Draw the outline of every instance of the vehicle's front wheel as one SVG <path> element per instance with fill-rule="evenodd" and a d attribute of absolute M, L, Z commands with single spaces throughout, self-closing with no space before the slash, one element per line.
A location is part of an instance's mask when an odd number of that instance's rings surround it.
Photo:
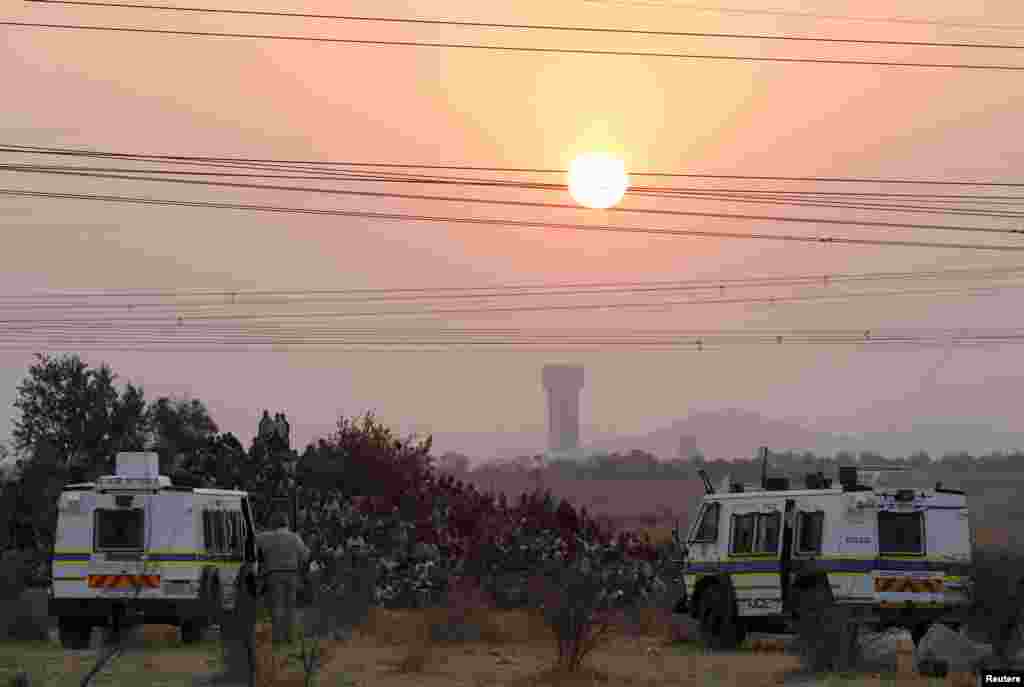
<path fill-rule="evenodd" d="M 58 619 L 58 626 L 60 639 L 62 646 L 66 649 L 77 650 L 88 649 L 91 635 L 91 625 L 80 618 L 65 618 L 63 617 Z"/>

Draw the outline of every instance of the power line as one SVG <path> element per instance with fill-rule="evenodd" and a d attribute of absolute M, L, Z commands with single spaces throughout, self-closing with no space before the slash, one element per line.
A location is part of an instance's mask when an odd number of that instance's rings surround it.
<path fill-rule="evenodd" d="M 188 201 L 127 196 L 46 192 L 17 189 L 0 189 L 0 195 L 15 197 L 80 200 L 117 203 L 252 211 L 285 214 L 331 216 L 398 221 L 410 221 L 432 223 L 468 224 L 496 227 L 645 234 L 669 237 L 728 238 L 770 240 L 824 244 L 907 247 L 997 251 L 1024 251 L 1024 245 L 1012 245 L 893 240 L 860 239 L 842 236 L 814 236 L 652 228 L 528 221 L 521 220 L 481 218 L 430 216 L 426 215 L 321 209 L 204 201 Z"/>
<path fill-rule="evenodd" d="M 531 312 L 574 312 L 631 309 L 648 310 L 654 308 L 669 309 L 676 306 L 741 304 L 750 305 L 775 305 L 787 303 L 815 302 L 896 296 L 977 295 L 992 295 L 1002 288 L 1011 289 L 1020 288 L 1023 284 L 1010 284 L 998 286 L 976 287 L 965 289 L 893 289 L 882 291 L 851 293 L 828 293 L 824 295 L 717 298 L 621 303 L 599 303 L 458 308 L 426 308 L 414 310 L 381 310 L 262 313 L 180 313 L 176 315 L 130 317 L 104 316 L 104 323 L 133 323 L 170 324 L 183 327 L 193 322 L 298 320 L 311 322 L 316 318 L 334 319 L 356 317 L 369 317 L 378 318 L 396 316 L 455 315 L 508 314 Z M 3 317 L 0 321 L 4 326 L 28 325 L 37 326 L 88 323 L 94 318 L 70 318 L 52 319 Z"/>
<path fill-rule="evenodd" d="M 1011 65 L 956 63 L 935 63 L 840 59 L 696 54 L 697 53 L 629 51 L 539 47 L 415 41 L 394 41 L 287 35 L 192 31 L 132 27 L 0 21 L 0 25 L 21 28 L 113 32 L 185 37 L 254 39 L 311 42 L 325 44 L 373 46 L 378 47 L 425 47 L 451 49 L 470 49 L 518 53 L 657 58 L 724 61 L 731 62 L 760 62 L 794 64 L 849 65 L 921 69 L 959 69 L 981 71 L 1015 72 L 1024 71 L 1024 65 Z"/>
<path fill-rule="evenodd" d="M 461 20 L 409 18 L 354 15 L 341 15 L 261 10 L 233 9 L 187 6 L 174 6 L 116 2 L 96 2 L 84 0 L 26 0 L 36 4 L 64 5 L 114 9 L 135 9 L 193 13 L 223 14 L 239 16 L 252 16 L 401 24 L 517 30 L 530 30 L 689 38 L 712 38 L 806 42 L 833 44 L 955 48 L 962 49 L 1000 49 L 1021 50 L 1024 45 L 1011 44 L 867 39 L 850 39 L 804 36 L 656 30 L 567 25 L 499 23 Z"/>
<path fill-rule="evenodd" d="M 625 353 L 642 354 L 692 352 L 697 353 L 719 352 L 719 348 L 698 343 L 673 346 L 635 346 L 610 349 L 606 346 L 588 347 L 525 347 L 515 344 L 496 347 L 455 346 L 413 347 L 373 347 L 350 345 L 257 344 L 241 346 L 209 344 L 184 347 L 179 344 L 148 345 L 128 345 L 118 342 L 85 344 L 77 341 L 48 341 L 5 344 L 0 343 L 0 351 L 27 354 L 43 351 L 74 352 L 80 354 L 147 353 L 164 355 L 173 354 L 199 354 L 206 356 L 217 353 L 235 355 L 246 353 L 333 354 L 418 354 L 433 353 L 463 356 L 468 354 L 509 353 L 544 355 L 568 355 Z M 878 343 L 850 341 L 833 344 L 852 346 L 862 349 L 883 348 L 892 352 L 899 352 L 944 349 L 948 346 L 943 342 L 886 342 Z M 967 347 L 989 351 L 1010 342 L 967 342 L 953 345 L 963 348 Z"/>
<path fill-rule="evenodd" d="M 849 346 L 895 350 L 919 350 L 923 348 L 947 348 L 951 346 L 969 346 L 990 349 L 1004 345 L 1024 343 L 1023 336 L 1010 336 L 1002 338 L 964 338 L 953 342 L 943 339 L 919 339 L 915 338 L 879 339 L 853 337 L 837 339 L 789 339 L 784 337 L 771 341 L 725 341 L 698 339 L 621 342 L 599 341 L 565 342 L 500 340 L 459 342 L 426 340 L 402 340 L 390 342 L 364 342 L 340 339 L 311 341 L 283 338 L 279 340 L 211 339 L 182 340 L 156 339 L 138 341 L 96 338 L 48 337 L 44 340 L 0 340 L 0 350 L 27 352 L 56 349 L 83 351 L 175 352 L 184 353 L 241 352 L 374 352 L 384 353 L 467 352 L 471 351 L 552 353 L 557 352 L 582 352 L 605 353 L 617 351 L 652 352 L 711 351 L 734 346 L 746 347 L 755 346 L 779 348 L 784 345 L 817 346 Z"/>
<path fill-rule="evenodd" d="M 824 192 L 751 191 L 739 189 L 710 189 L 690 188 L 647 192 L 631 190 L 626 194 L 639 194 L 665 198 L 715 201 L 719 202 L 874 210 L 885 210 L 923 214 L 950 214 L 982 217 L 1015 219 L 1024 218 L 1024 212 L 983 210 L 975 208 L 950 206 L 947 201 L 936 198 L 918 197 L 918 202 L 933 203 L 929 205 L 910 205 L 876 201 L 866 194 L 852 194 L 857 202 L 841 202 L 848 194 L 843 194 L 836 198 Z M 0 171 L 70 175 L 103 178 L 216 185 L 232 185 L 208 180 L 184 181 L 167 178 L 171 176 L 233 178 L 237 177 L 281 180 L 364 181 L 368 179 L 331 176 L 301 175 L 303 176 L 262 173 L 100 167 L 29 165 L 0 163 Z M 263 188 L 271 190 L 300 191 L 431 200 L 464 200 L 468 202 L 509 203 L 501 200 L 476 200 L 463 197 L 423 196 L 389 193 L 328 189 L 313 187 L 280 187 L 271 185 L 233 184 L 243 188 Z M 577 205 L 540 204 L 536 206 L 579 208 Z M 634 211 L 634 209 L 618 206 L 607 209 L 614 212 Z M 1013 197 L 989 197 L 990 201 L 1013 201 Z M 914 194 L 891 194 L 895 196 L 915 197 Z M 426 180 L 417 180 L 410 183 L 430 183 Z M 975 196 L 964 199 L 981 198 L 985 196 Z"/>
<path fill-rule="evenodd" d="M 937 212 L 999 218 L 1019 218 L 1022 213 L 1003 211 L 981 211 L 976 208 L 949 206 L 954 201 L 973 203 L 1020 203 L 1024 196 L 980 194 L 942 194 L 795 190 L 787 189 L 756 189 L 701 187 L 635 187 L 628 189 L 629 195 L 668 198 L 702 199 L 729 202 L 826 207 L 848 209 L 891 210 L 932 214 Z M 315 174 L 283 174 L 273 168 L 260 172 L 233 172 L 187 169 L 143 169 L 119 167 L 90 167 L 63 165 L 5 164 L 0 166 L 11 171 L 84 173 L 91 172 L 197 177 L 256 178 L 260 179 L 384 183 L 398 182 L 412 184 L 446 184 L 523 189 L 565 191 L 564 184 L 538 184 L 499 180 L 428 177 L 363 176 L 343 173 Z M 912 199 L 920 203 L 930 203 L 926 206 L 902 205 L 890 201 Z M 258 165 L 237 165 L 252 169 L 265 169 Z M 198 164 L 190 161 L 163 164 Z M 208 163 L 213 167 L 224 166 L 220 163 Z"/>
<path fill-rule="evenodd" d="M 552 168 L 496 167 L 462 165 L 351 161 L 322 161 L 180 155 L 125 153 L 64 148 L 52 148 L 11 144 L 0 144 L 0 152 L 12 152 L 61 156 L 111 157 L 144 161 L 161 161 L 187 163 L 281 165 L 301 165 L 327 167 L 355 167 L 390 168 L 542 174 L 567 174 L 569 170 Z M 973 181 L 929 179 L 907 179 L 855 177 L 754 175 L 663 172 L 628 172 L 631 177 L 649 176 L 653 177 L 727 180 L 880 184 L 915 185 L 938 185 L 1013 188 L 1024 188 L 1024 182 Z"/>
<path fill-rule="evenodd" d="M 64 169 L 41 169 L 36 167 L 0 164 L 0 171 L 8 171 L 143 181 L 264 190 L 315 193 L 319 194 L 435 201 L 537 208 L 580 210 L 580 206 L 572 204 L 463 197 L 347 190 L 318 187 L 303 187 L 235 182 L 169 178 L 141 175 L 111 174 Z M 675 217 L 693 217 L 750 221 L 763 221 L 895 229 L 938 230 L 980 233 L 1007 234 L 1024 234 L 1024 229 L 964 226 L 940 224 L 893 222 L 765 215 L 622 207 L 613 207 L 605 209 L 611 212 L 645 214 Z"/>
<path fill-rule="evenodd" d="M 988 24 L 957 22 L 941 20 L 900 17 L 870 17 L 828 14 L 813 12 L 743 8 L 732 8 L 686 3 L 673 3 L 642 2 L 637 0 L 617 0 L 616 4 L 656 7 L 667 9 L 687 9 L 714 13 L 761 16 L 777 16 L 836 20 L 854 22 L 901 24 L 958 28 L 1015 31 L 1024 30 L 1024 25 Z M 582 0 L 595 4 L 612 4 L 613 0 Z"/>
<path fill-rule="evenodd" d="M 313 289 L 221 289 L 190 290 L 142 289 L 58 292 L 39 292 L 17 295 L 9 293 L 0 294 L 0 304 L 14 302 L 17 306 L 27 303 L 44 304 L 56 299 L 191 298 L 211 298 L 234 305 L 252 305 L 253 301 L 237 302 L 239 298 L 264 297 L 301 297 L 310 296 L 349 297 L 362 301 L 390 298 L 405 300 L 424 298 L 475 298 L 503 296 L 568 295 L 586 295 L 610 293 L 630 293 L 667 290 L 717 290 L 789 286 L 830 286 L 838 283 L 919 280 L 931 279 L 1006 278 L 1024 274 L 1024 266 L 1000 268 L 961 268 L 926 271 L 818 274 L 772 277 L 756 277 L 692 280 L 662 280 L 504 284 L 488 286 Z M 67 305 L 77 310 L 87 305 L 77 301 Z M 151 305 L 136 301 L 122 305 L 133 307 Z"/>

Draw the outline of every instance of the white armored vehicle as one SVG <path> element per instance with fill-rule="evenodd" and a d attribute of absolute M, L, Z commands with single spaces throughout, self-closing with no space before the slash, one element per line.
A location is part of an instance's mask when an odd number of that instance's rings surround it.
<path fill-rule="evenodd" d="M 937 485 L 930 489 L 881 487 L 876 483 L 864 484 L 856 467 L 840 467 L 838 485 L 821 474 L 808 475 L 802 488 L 792 487 L 786 478 L 764 479 L 758 488 L 726 483 L 718 494 L 704 473 L 706 495 L 683 543 L 684 595 L 673 610 L 700 621 L 702 639 L 714 648 L 732 648 L 742 642 L 748 632 L 790 632 L 797 628 L 802 616 L 820 615 L 837 608 L 847 614 L 854 626 L 909 628 L 916 644 L 931 623 L 941 621 L 956 627 L 964 622 L 971 598 L 972 544 L 965 493 Z"/>
<path fill-rule="evenodd" d="M 216 621 L 219 611 L 233 608 L 236 579 L 244 564 L 255 569 L 254 523 L 248 495 L 241 491 L 174 486 L 168 477 L 158 474 L 158 458 L 156 453 L 119 453 L 116 457 L 116 475 L 99 477 L 95 483 L 69 484 L 61 494 L 58 506 L 58 521 L 52 560 L 52 583 L 49 600 L 49 615 L 57 618 L 61 640 L 67 648 L 87 648 L 92 627 L 118 627 L 143 623 L 179 625 L 184 642 L 197 642 L 205 628 Z"/>

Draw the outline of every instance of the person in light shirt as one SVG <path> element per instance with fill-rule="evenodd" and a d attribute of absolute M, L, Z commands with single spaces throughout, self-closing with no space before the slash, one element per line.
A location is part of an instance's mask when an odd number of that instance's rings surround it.
<path fill-rule="evenodd" d="M 309 563 L 310 551 L 299 535 L 288 529 L 288 518 L 283 513 L 277 512 L 270 517 L 270 530 L 257 534 L 255 543 L 266 581 L 266 599 L 272 617 L 272 636 L 274 642 L 292 642 L 292 633 L 296 620 L 296 600 L 299 583 L 299 574 Z"/>

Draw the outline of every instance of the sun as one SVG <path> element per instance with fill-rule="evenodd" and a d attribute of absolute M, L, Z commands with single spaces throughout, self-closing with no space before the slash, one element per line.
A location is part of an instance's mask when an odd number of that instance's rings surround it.
<path fill-rule="evenodd" d="M 618 203 L 623 197 L 629 185 L 629 180 L 623 161 L 609 154 L 595 153 L 578 155 L 571 163 L 568 174 L 569 192 L 576 202 L 588 208 L 601 209 L 608 208 Z"/>

